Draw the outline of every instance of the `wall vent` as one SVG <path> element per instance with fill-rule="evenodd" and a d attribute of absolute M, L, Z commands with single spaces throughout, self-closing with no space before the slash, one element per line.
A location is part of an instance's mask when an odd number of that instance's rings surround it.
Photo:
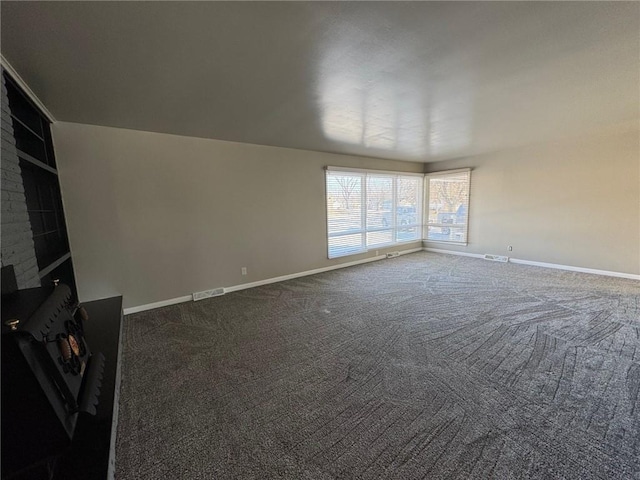
<path fill-rule="evenodd" d="M 386 258 L 392 258 L 397 257 L 401 254 L 397 251 L 393 251 L 395 252 L 390 252 L 386 254 Z"/>
<path fill-rule="evenodd" d="M 497 255 L 489 254 L 485 254 L 483 258 L 487 260 L 495 261 L 504 263 L 508 262 L 509 258 L 510 257 Z"/>
<path fill-rule="evenodd" d="M 217 289 L 213 289 L 199 292 L 195 292 L 192 294 L 193 298 L 193 301 L 196 301 L 217 296 L 220 296 L 225 294 L 224 288 L 215 288 Z"/>

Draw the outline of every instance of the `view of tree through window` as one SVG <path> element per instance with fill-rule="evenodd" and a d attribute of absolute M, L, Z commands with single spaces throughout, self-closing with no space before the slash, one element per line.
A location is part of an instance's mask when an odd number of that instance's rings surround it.
<path fill-rule="evenodd" d="M 364 252 L 370 249 L 421 239 L 423 177 L 419 175 L 388 174 L 375 172 L 352 172 L 337 170 L 327 170 L 326 182 L 328 230 L 328 249 L 330 258 Z"/>
<path fill-rule="evenodd" d="M 426 236 L 427 240 L 457 243 L 467 243 L 470 178 L 470 170 L 441 172 L 428 175 L 428 209 L 427 232 Z"/>

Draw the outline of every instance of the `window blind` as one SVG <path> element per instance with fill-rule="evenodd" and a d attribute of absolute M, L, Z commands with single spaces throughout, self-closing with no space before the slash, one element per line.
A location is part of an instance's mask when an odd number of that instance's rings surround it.
<path fill-rule="evenodd" d="M 328 257 L 332 258 L 365 252 L 373 248 L 379 248 L 401 243 L 420 240 L 422 235 L 422 206 L 423 176 L 390 172 L 336 169 L 328 168 L 326 172 L 326 185 L 328 248 Z"/>
<path fill-rule="evenodd" d="M 425 238 L 429 241 L 433 241 L 460 244 L 466 244 L 468 236 L 468 220 L 470 181 L 471 173 L 470 169 L 438 172 L 426 175 L 426 186 L 428 194 L 428 208 Z"/>

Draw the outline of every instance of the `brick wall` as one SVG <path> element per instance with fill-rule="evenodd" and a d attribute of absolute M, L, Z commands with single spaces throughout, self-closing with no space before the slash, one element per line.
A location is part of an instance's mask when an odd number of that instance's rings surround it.
<path fill-rule="evenodd" d="M 28 216 L 22 178 L 14 140 L 4 76 L 0 75 L 1 81 L 1 160 L 0 164 L 1 180 L 0 190 L 1 194 L 0 211 L 1 231 L 0 261 L 3 266 L 14 265 L 18 287 L 22 289 L 40 286 L 32 232 Z"/>

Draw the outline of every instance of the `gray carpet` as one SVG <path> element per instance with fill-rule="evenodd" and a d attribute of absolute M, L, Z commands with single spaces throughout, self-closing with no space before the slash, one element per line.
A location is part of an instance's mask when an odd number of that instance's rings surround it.
<path fill-rule="evenodd" d="M 611 479 L 640 478 L 640 282 L 424 252 L 247 290 L 200 302 L 192 302 L 127 316 L 124 325 L 124 355 L 116 470 L 118 479 L 490 479 Z"/>

